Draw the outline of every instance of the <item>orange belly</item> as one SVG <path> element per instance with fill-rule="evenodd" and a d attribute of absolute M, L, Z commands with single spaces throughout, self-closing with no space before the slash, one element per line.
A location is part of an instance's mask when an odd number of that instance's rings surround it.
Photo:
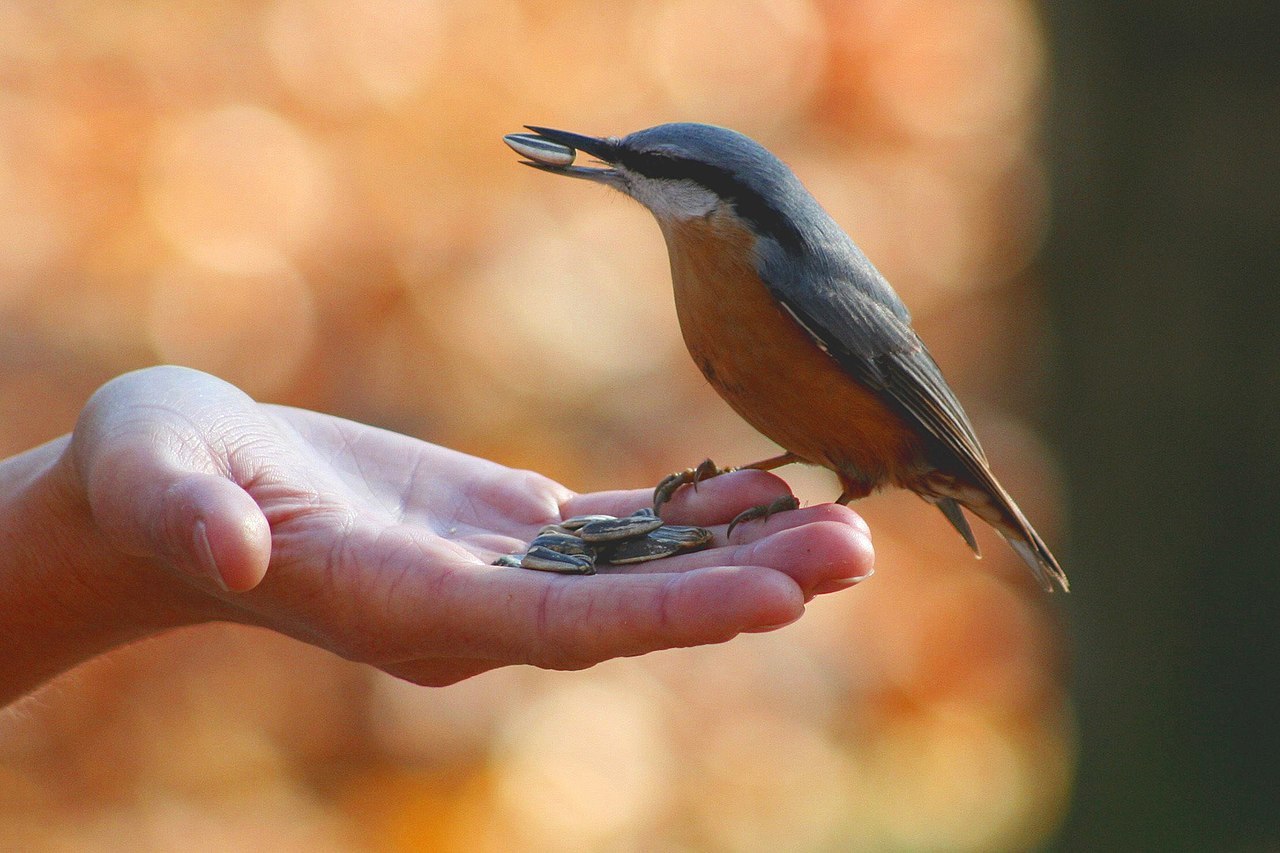
<path fill-rule="evenodd" d="M 756 429 L 787 450 L 812 463 L 827 467 L 871 489 L 889 480 L 900 482 L 920 464 L 920 443 L 908 425 L 872 391 L 850 377 L 776 302 L 756 273 L 753 261 L 754 235 L 726 218 L 719 216 L 664 226 L 671 262 L 676 306 L 686 346 L 705 376 L 732 408 Z"/>

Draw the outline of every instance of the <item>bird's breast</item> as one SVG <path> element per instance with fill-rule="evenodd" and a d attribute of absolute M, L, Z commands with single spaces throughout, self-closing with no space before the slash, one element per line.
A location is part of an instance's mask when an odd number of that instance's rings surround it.
<path fill-rule="evenodd" d="M 872 489 L 889 479 L 898 480 L 920 461 L 919 441 L 903 420 L 875 392 L 846 373 L 776 301 L 756 271 L 754 234 L 727 216 L 662 225 L 670 256 L 676 307 L 684 340 L 695 362 L 715 389 L 747 422 L 782 447 L 808 461 L 841 472 Z"/>

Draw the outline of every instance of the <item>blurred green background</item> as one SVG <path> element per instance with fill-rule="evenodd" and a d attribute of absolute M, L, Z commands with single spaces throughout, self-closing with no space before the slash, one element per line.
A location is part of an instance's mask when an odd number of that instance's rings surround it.
<path fill-rule="evenodd" d="M 976 423 L 997 471 L 1067 566 L 1074 592 L 1046 599 L 1004 545 L 984 530 L 978 564 L 933 510 L 908 494 L 877 495 L 858 505 L 876 535 L 878 575 L 855 590 L 812 603 L 805 620 L 780 632 L 560 674 L 510 668 L 442 690 L 419 689 L 269 633 L 224 625 L 174 632 L 85 665 L 0 717 L 0 848 L 31 850 L 925 850 L 1280 850 L 1276 688 L 1280 336 L 1276 336 L 1277 16 L 1268 5 L 1000 0 L 482 0 L 271 0 L 97 3 L 0 1 L 0 453 L 10 455 L 68 430 L 91 390 L 120 371 L 170 361 L 218 373 L 261 399 L 316 408 L 546 473 L 579 490 L 647 485 L 710 454 L 725 464 L 765 457 L 772 450 L 705 387 L 678 339 L 661 236 L 644 210 L 613 194 L 520 169 L 499 138 L 527 123 L 614 135 L 670 120 L 700 120 L 737 127 L 782 155 L 895 284 Z M 830 500 L 839 489 L 824 472 L 783 470 L 805 501 Z"/>
<path fill-rule="evenodd" d="M 1280 204 L 1280 66 L 1275 48 L 1280 9 L 1272 3 L 1051 3 L 1046 19 L 1054 53 L 1055 100 L 1045 134 L 1054 180 L 1054 222 L 1042 262 L 1057 330 L 1054 439 L 1069 480 L 1074 692 L 1081 728 L 1081 764 L 1062 849 L 1189 850 L 1280 850 L 1280 525 L 1280 332 Z"/>

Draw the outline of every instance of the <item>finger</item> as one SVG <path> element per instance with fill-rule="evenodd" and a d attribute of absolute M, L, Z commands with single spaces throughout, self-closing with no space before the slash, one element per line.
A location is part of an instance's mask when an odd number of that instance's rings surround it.
<path fill-rule="evenodd" d="M 701 481 L 695 489 L 692 485 L 680 488 L 662 508 L 662 517 L 670 523 L 709 525 L 726 524 L 742 511 L 755 506 L 766 504 L 778 497 L 791 494 L 785 481 L 771 473 L 752 469 L 732 472 Z M 562 504 L 563 517 L 600 513 L 615 515 L 627 515 L 642 507 L 652 507 L 653 489 L 641 490 L 611 491 L 576 495 Z"/>
<path fill-rule="evenodd" d="M 562 519 L 579 515 L 604 514 L 619 516 L 629 515 L 639 509 L 652 506 L 652 490 L 641 489 L 604 491 L 575 495 L 564 501 L 560 506 Z"/>
<path fill-rule="evenodd" d="M 229 420 L 229 413 L 253 404 L 243 393 L 215 378 L 182 368 L 155 368 L 121 376 L 101 388 L 87 404 L 72 438 L 75 466 L 96 521 L 113 545 L 129 554 L 160 559 L 192 575 L 210 580 L 225 589 L 246 590 L 260 581 L 270 552 L 270 533 L 265 517 L 249 495 L 219 472 L 222 467 L 198 426 L 202 415 Z"/>
<path fill-rule="evenodd" d="M 794 527 L 790 527 L 759 540 L 741 546 L 734 559 L 773 566 L 786 573 L 804 592 L 807 601 L 817 594 L 846 588 L 871 576 L 874 570 L 874 551 L 870 537 L 852 525 L 830 520 L 822 520 Z"/>
<path fill-rule="evenodd" d="M 716 527 L 716 540 L 722 547 L 641 563 L 616 567 L 599 567 L 600 572 L 612 574 L 648 574 L 681 572 L 724 565 L 763 565 L 780 571 L 791 577 L 804 592 L 806 598 L 847 588 L 872 575 L 874 570 L 874 550 L 868 525 L 857 513 L 840 504 L 821 504 L 815 506 L 777 513 L 761 520 L 739 525 L 732 536 L 739 543 L 725 548 L 724 525 Z M 714 507 L 721 500 L 719 495 L 707 495 L 708 504 Z"/>
<path fill-rule="evenodd" d="M 601 583 L 579 584 L 567 577 L 547 591 L 531 619 L 515 623 L 523 636 L 532 636 L 540 642 L 531 663 L 559 669 L 581 668 L 614 657 L 639 655 L 662 649 L 726 642 L 741 632 L 769 630 L 795 621 L 804 613 L 803 594 L 788 576 L 763 566 L 719 566 L 678 574 L 599 577 Z"/>
<path fill-rule="evenodd" d="M 438 687 L 448 686 L 504 665 L 498 661 L 458 658 L 443 658 L 439 659 L 416 660 L 393 664 L 381 665 L 381 669 L 391 675 L 421 686 Z"/>
<path fill-rule="evenodd" d="M 169 489 L 161 512 L 164 519 L 161 529 L 176 556 L 175 563 L 189 573 L 206 576 L 227 591 L 242 592 L 256 587 L 266 574 L 271 553 L 271 536 L 269 524 L 259 506 L 249 494 L 230 481 L 215 475 L 196 474 L 182 477 Z M 189 550 L 183 548 L 189 541 L 191 545 Z"/>
<path fill-rule="evenodd" d="M 521 662 L 556 669 L 579 669 L 612 657 L 637 655 L 660 649 L 723 642 L 744 631 L 762 630 L 790 623 L 803 614 L 804 593 L 789 576 L 764 566 L 721 566 L 680 573 L 563 577 L 535 572 L 461 565 L 417 588 L 401 583 L 394 603 L 399 630 L 426 639 L 423 655 L 448 647 L 452 654 L 494 661 Z"/>
<path fill-rule="evenodd" d="M 858 513 L 846 506 L 834 503 L 824 503 L 801 508 L 772 513 L 766 518 L 742 523 L 735 527 L 732 537 L 734 541 L 745 542 L 761 538 L 786 529 L 804 524 L 828 521 L 849 526 L 869 538 L 871 534 L 868 524 Z"/>
<path fill-rule="evenodd" d="M 158 558 L 189 575 L 211 581 L 224 590 L 243 591 L 256 586 L 264 576 L 270 556 L 271 538 L 268 522 L 253 498 L 237 485 L 218 475 L 182 470 L 145 447 L 119 447 L 96 466 L 88 488 L 93 515 L 112 542 L 122 550 L 135 555 Z"/>
<path fill-rule="evenodd" d="M 874 566 L 874 549 L 864 524 L 851 523 L 858 517 L 852 512 L 832 513 L 822 506 L 785 513 L 785 520 L 770 519 L 771 524 L 758 524 L 764 535 L 745 543 L 724 546 L 698 552 L 617 568 L 629 574 L 690 571 L 720 565 L 763 565 L 784 573 L 793 579 L 808 597 L 825 592 L 846 588 L 870 576 Z M 600 566 L 599 572 L 612 572 L 616 570 Z"/>

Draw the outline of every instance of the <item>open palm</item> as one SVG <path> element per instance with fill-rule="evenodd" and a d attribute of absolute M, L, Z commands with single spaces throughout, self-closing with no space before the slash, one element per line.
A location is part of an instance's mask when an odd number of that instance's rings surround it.
<path fill-rule="evenodd" d="M 785 492 L 784 483 L 766 472 L 742 471 L 681 491 L 663 511 L 668 520 L 712 527 L 717 536 L 711 549 L 590 576 L 565 576 L 490 566 L 496 556 L 516 550 L 548 523 L 583 513 L 626 514 L 650 502 L 644 490 L 578 494 L 538 474 L 513 469 L 386 431 L 317 413 L 256 403 L 231 385 L 199 372 L 177 368 L 155 368 L 124 376 L 101 388 L 86 408 L 67 451 L 80 486 L 107 540 L 154 573 L 169 623 L 226 620 L 269 627 L 420 684 L 446 684 L 512 662 L 566 670 L 657 649 L 725 641 L 743 631 L 765 630 L 794 621 L 812 595 L 845 587 L 871 572 L 872 553 L 866 525 L 844 507 L 824 504 L 737 527 L 728 542 L 723 527 L 739 512 Z"/>

